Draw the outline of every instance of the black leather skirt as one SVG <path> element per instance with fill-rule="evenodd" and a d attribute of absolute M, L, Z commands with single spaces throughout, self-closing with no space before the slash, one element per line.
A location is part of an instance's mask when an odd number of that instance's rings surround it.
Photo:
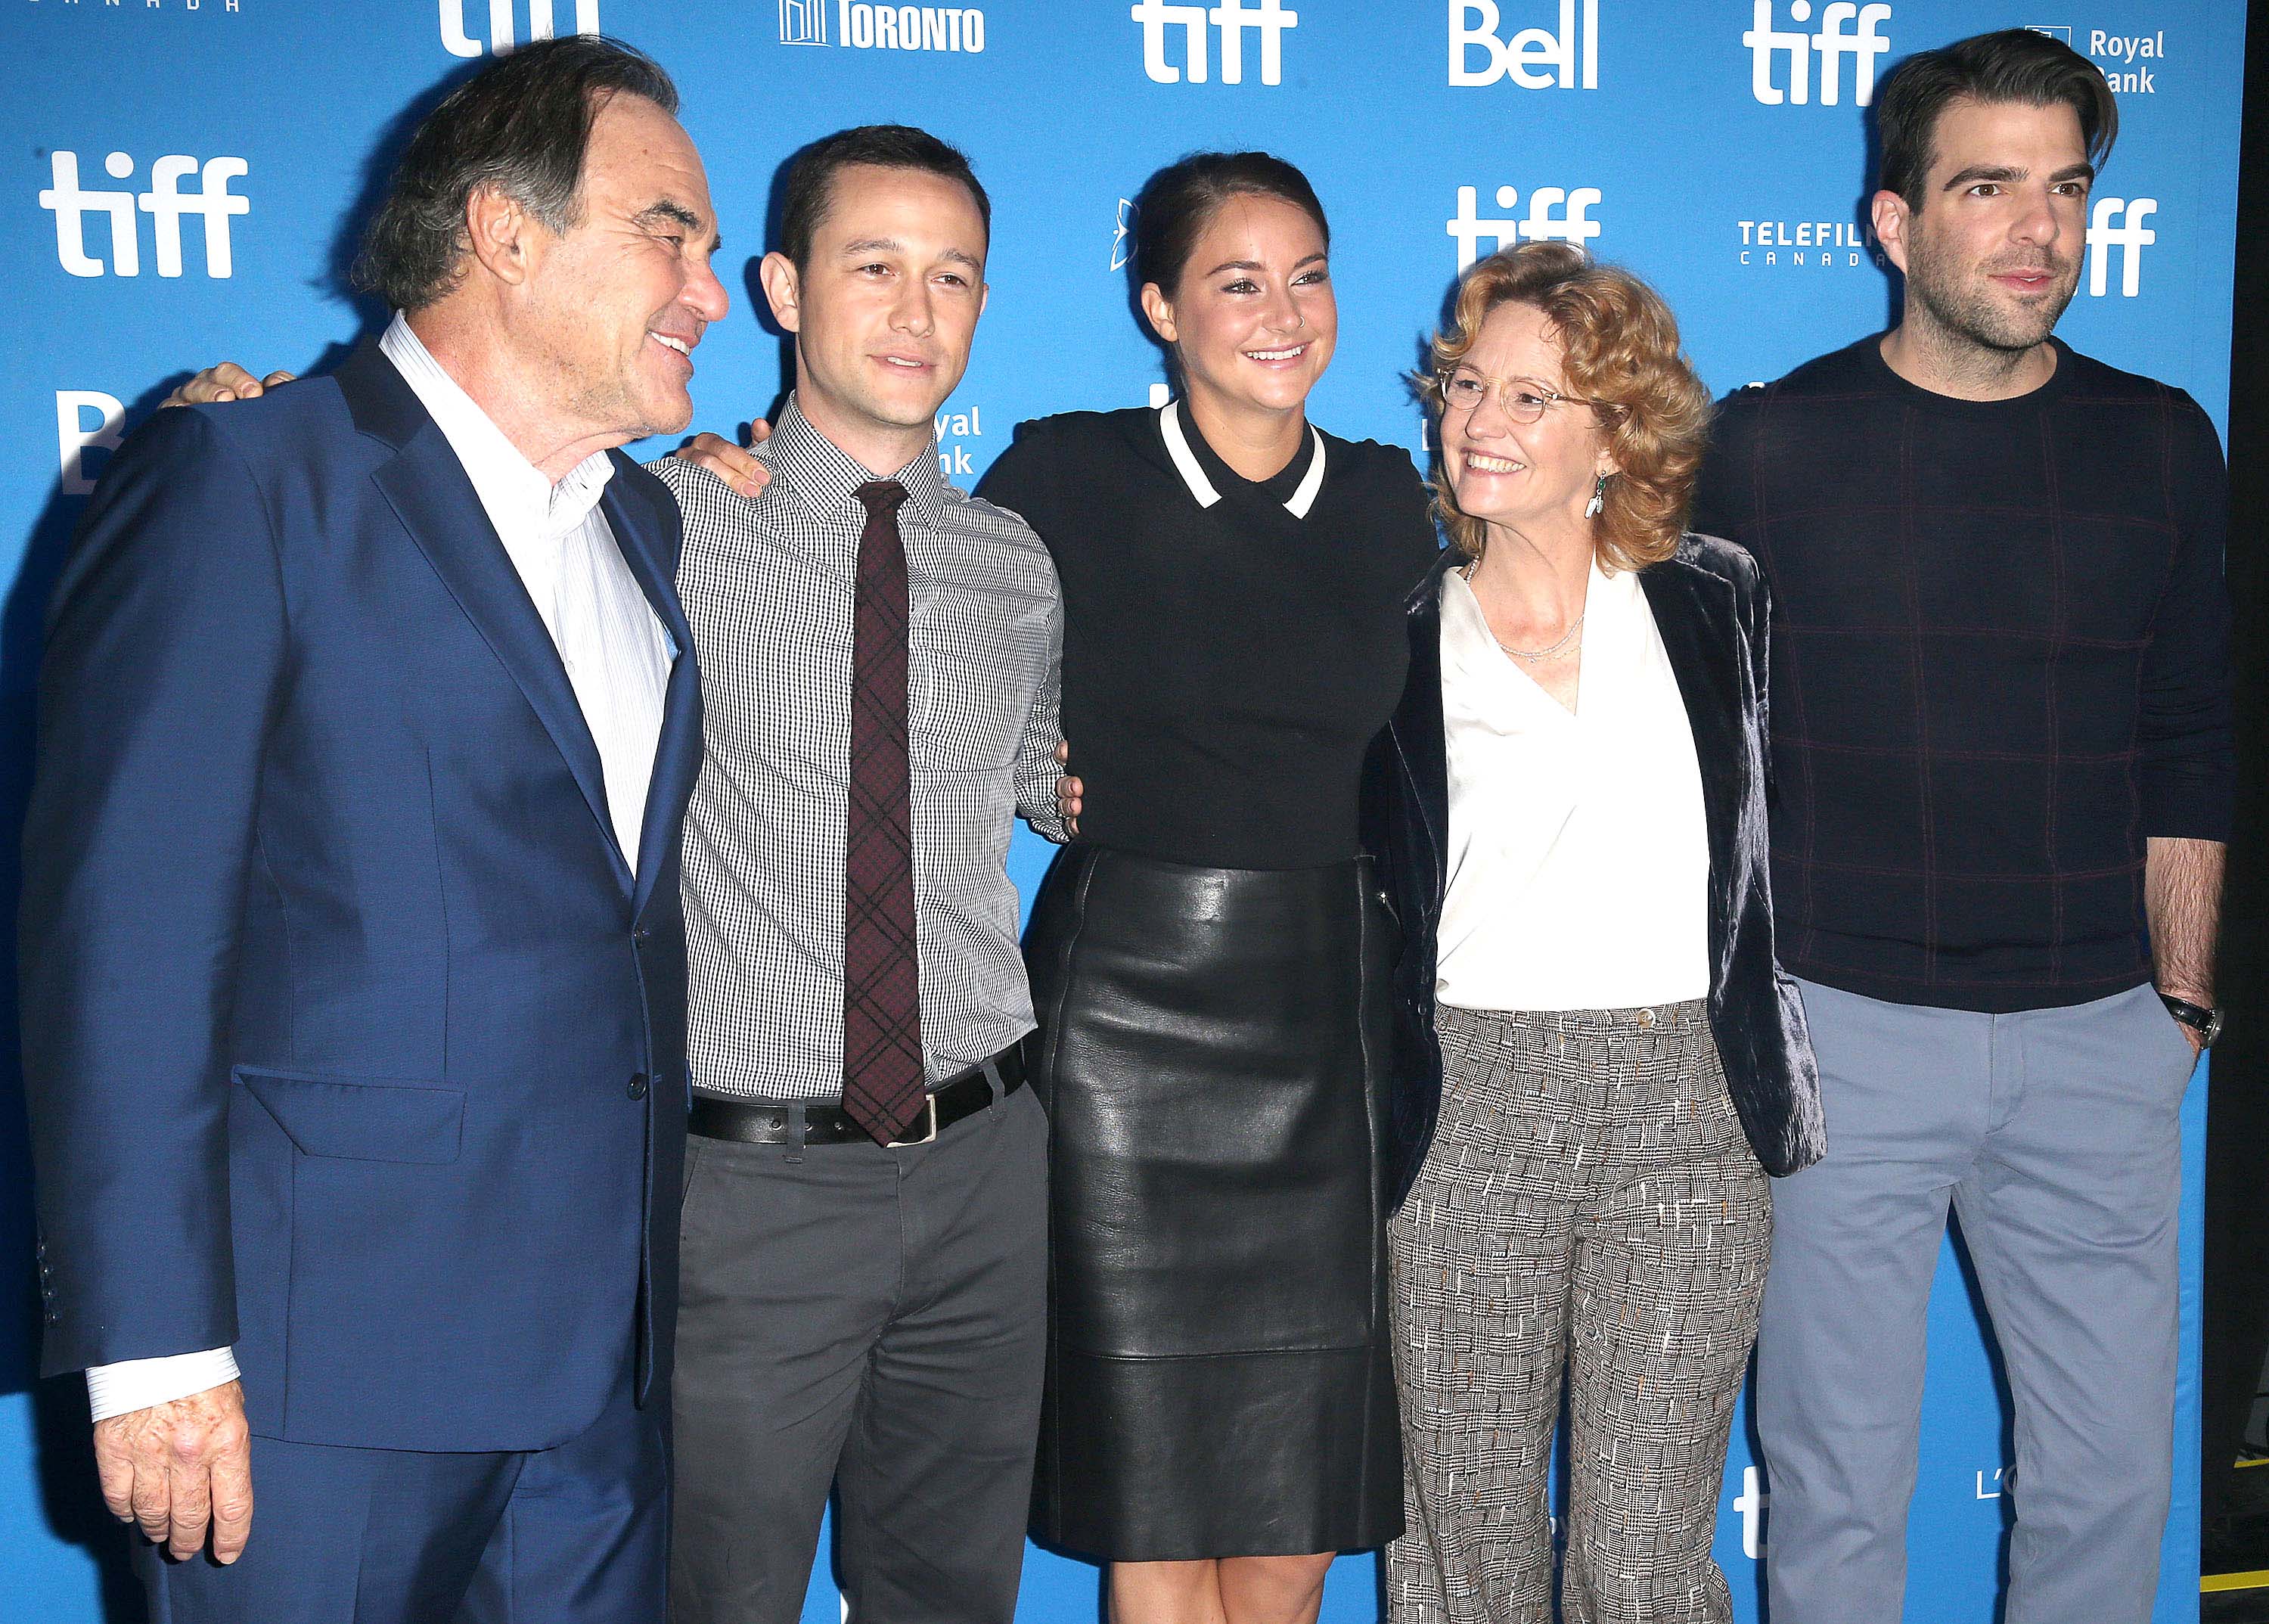
<path fill-rule="evenodd" d="M 1316 1553 L 1378 1546 L 1402 1530 L 1400 1451 L 1388 1331 L 1382 1169 L 1393 927 L 1366 860 L 1292 872 L 1197 868 L 1075 845 L 1058 859 L 1036 907 L 1025 945 L 1040 1028 L 1035 1082 L 1052 1121 L 1052 1266 L 1047 1377 L 1035 1493 L 1034 1532 L 1049 1542 L 1110 1561 Z"/>

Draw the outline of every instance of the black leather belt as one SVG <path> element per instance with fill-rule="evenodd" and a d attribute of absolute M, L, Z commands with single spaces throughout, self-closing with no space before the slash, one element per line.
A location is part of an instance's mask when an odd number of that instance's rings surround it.
<path fill-rule="evenodd" d="M 703 1137 L 750 1144 L 795 1144 L 797 1118 L 801 1118 L 802 1144 L 875 1143 L 868 1133 L 839 1106 L 817 1104 L 735 1101 L 696 1095 L 691 1104 L 688 1131 Z M 927 1095 L 924 1112 L 915 1119 L 918 1136 L 893 1142 L 896 1147 L 932 1142 L 942 1130 L 990 1106 L 1025 1085 L 1026 1073 L 1022 1043 L 940 1083 Z"/>

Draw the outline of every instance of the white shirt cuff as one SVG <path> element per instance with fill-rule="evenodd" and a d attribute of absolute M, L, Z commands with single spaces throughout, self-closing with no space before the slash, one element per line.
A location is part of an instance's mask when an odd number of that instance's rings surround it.
<path fill-rule="evenodd" d="M 97 1421 L 198 1393 L 237 1379 L 240 1373 L 231 1347 L 122 1362 L 91 1367 L 85 1372 L 92 1420 Z"/>

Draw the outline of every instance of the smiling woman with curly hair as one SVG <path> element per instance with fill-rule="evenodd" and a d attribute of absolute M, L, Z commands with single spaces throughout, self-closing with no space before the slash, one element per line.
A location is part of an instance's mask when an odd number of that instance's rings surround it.
<path fill-rule="evenodd" d="M 1475 1624 L 1553 1616 L 1548 1469 L 1564 1375 L 1572 1419 L 1564 1617 L 1725 1621 L 1730 1597 L 1709 1552 L 1731 1415 L 1754 1336 L 1772 1227 L 1769 1178 L 1812 1163 L 1823 1150 L 1815 1072 L 1800 1003 L 1776 963 L 1765 853 L 1766 588 L 1746 552 L 1683 528 L 1711 412 L 1663 300 L 1634 276 L 1550 241 L 1496 254 L 1467 273 L 1423 385 L 1440 428 L 1435 504 L 1454 547 L 1409 601 L 1410 678 L 1371 771 L 1369 834 L 1404 934 L 1396 989 L 1394 1215 L 1389 1229 L 1408 1532 L 1389 1547 L 1387 1595 L 1396 1624 Z"/>

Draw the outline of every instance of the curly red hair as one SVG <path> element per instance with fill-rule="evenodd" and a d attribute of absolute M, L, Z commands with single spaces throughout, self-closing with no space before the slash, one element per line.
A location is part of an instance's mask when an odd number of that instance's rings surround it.
<path fill-rule="evenodd" d="M 1451 320 L 1430 341 L 1435 373 L 1421 380 L 1422 391 L 1438 414 L 1442 404 L 1439 377 L 1452 369 L 1475 342 L 1488 314 L 1504 304 L 1524 304 L 1542 312 L 1561 347 L 1569 393 L 1592 402 L 1619 472 L 1608 480 L 1594 539 L 1604 566 L 1635 570 L 1673 556 L 1682 535 L 1712 416 L 1712 399 L 1681 349 L 1676 321 L 1659 293 L 1622 268 L 1601 264 L 1573 245 L 1550 240 L 1523 243 L 1478 261 L 1460 283 Z M 1487 545 L 1483 522 L 1460 511 L 1446 476 L 1438 469 L 1433 480 L 1436 512 L 1454 546 L 1477 561 Z"/>

